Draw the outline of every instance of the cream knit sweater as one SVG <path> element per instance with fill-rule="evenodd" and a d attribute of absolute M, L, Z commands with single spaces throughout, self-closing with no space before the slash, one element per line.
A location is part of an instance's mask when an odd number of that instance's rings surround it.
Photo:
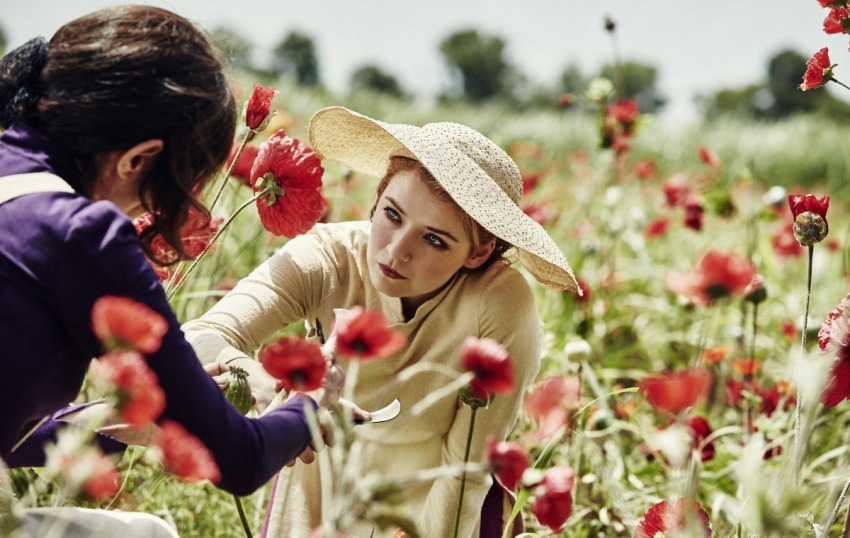
<path fill-rule="evenodd" d="M 310 337 L 315 338 L 315 319 L 319 320 L 327 336 L 334 324 L 333 308 L 361 307 L 382 312 L 408 339 L 407 347 L 389 358 L 361 362 L 354 392 L 354 401 L 365 410 L 377 409 L 398 397 L 402 411 L 396 419 L 387 423 L 356 426 L 365 443 L 363 457 L 358 461 L 360 477 L 378 473 L 382 478 L 407 477 L 417 470 L 462 463 L 471 415 L 470 407 L 460 404 L 456 392 L 444 397 L 416 418 L 409 414 L 415 404 L 452 380 L 446 371 L 463 372 L 459 362 L 461 344 L 467 336 L 488 337 L 500 342 L 509 351 L 515 371 L 515 389 L 512 394 L 497 396 L 489 407 L 477 410 L 469 461 L 485 461 L 487 436 L 504 439 L 516 422 L 525 390 L 538 373 L 541 324 L 530 287 L 519 271 L 496 263 L 481 274 L 457 274 L 437 295 L 419 307 L 412 319 L 404 321 L 400 300 L 382 295 L 373 286 L 368 276 L 366 257 L 369 222 L 317 224 L 311 232 L 290 241 L 242 281 L 202 317 L 183 326 L 187 336 L 204 362 L 249 356 L 281 329 L 304 319 Z M 276 481 L 268 519 L 270 537 L 305 538 L 321 521 L 322 492 L 319 462 L 307 465 L 299 461 L 293 468 L 285 468 Z M 461 478 L 452 475 L 403 490 L 405 510 L 425 538 L 451 537 Z M 486 474 L 468 473 L 459 537 L 477 536 L 479 513 L 492 479 Z M 395 377 L 412 365 L 436 364 L 400 384 Z M 348 532 L 355 536 L 370 536 L 371 525 L 362 521 Z M 392 536 L 392 529 L 375 530 L 375 537 Z M 348 363 L 340 358 L 341 365 L 348 370 Z"/>

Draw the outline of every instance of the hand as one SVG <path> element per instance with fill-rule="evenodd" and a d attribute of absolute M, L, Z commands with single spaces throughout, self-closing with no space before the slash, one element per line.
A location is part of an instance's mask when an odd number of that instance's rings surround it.
<path fill-rule="evenodd" d="M 320 409 L 314 416 L 318 419 L 318 427 L 321 434 L 320 438 L 314 437 L 311 442 L 297 458 L 307 464 L 313 463 L 316 458 L 315 452 L 319 452 L 326 446 L 333 446 L 334 442 L 334 426 L 328 412 Z M 287 468 L 294 466 L 297 460 L 293 459 L 286 464 Z"/>
<path fill-rule="evenodd" d="M 338 406 L 345 415 L 351 418 L 352 421 L 357 424 L 368 423 L 371 419 L 371 414 L 350 401 L 340 398 L 338 402 Z"/>
<path fill-rule="evenodd" d="M 345 382 L 345 372 L 342 370 L 334 359 L 329 359 L 327 370 L 323 379 L 322 387 L 305 393 L 316 401 L 319 407 L 326 408 L 336 404 L 339 399 L 340 394 Z"/>
<path fill-rule="evenodd" d="M 211 362 L 203 366 L 205 371 L 210 375 L 222 391 L 226 389 L 229 383 L 229 378 L 227 374 L 229 368 L 226 364 L 222 364 L 217 362 Z"/>

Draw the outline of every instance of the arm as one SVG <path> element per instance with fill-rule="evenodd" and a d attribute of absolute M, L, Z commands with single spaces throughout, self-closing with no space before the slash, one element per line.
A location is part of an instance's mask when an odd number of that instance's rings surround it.
<path fill-rule="evenodd" d="M 513 272 L 514 279 L 489 288 L 500 290 L 486 295 L 479 308 L 479 337 L 488 337 L 500 342 L 509 352 L 515 371 L 515 388 L 511 394 L 496 396 L 488 408 L 479 408 L 476 413 L 469 462 L 486 462 L 486 439 L 491 434 L 501 440 L 505 439 L 517 420 L 526 390 L 535 377 L 539 367 L 539 344 L 542 328 L 531 291 L 520 274 Z M 423 536 L 452 536 L 460 486 L 460 476 L 436 479 L 432 487 L 416 525 Z M 470 537 L 480 518 L 480 511 L 492 480 L 488 474 L 467 473 L 465 491 L 458 536 Z M 459 402 L 459 409 L 443 444 L 442 465 L 462 464 L 472 415 L 471 408 Z"/>

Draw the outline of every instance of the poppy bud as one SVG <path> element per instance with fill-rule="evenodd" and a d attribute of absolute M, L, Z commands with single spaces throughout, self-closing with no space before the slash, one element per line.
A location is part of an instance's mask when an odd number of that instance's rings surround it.
<path fill-rule="evenodd" d="M 796 239 L 804 246 L 811 246 L 823 240 L 828 235 L 828 225 L 824 218 L 814 212 L 806 211 L 796 216 L 793 226 L 793 232 Z"/>
<path fill-rule="evenodd" d="M 767 297 L 767 293 L 764 284 L 763 278 L 759 275 L 755 275 L 744 291 L 744 299 L 755 304 L 758 304 L 764 301 Z"/>

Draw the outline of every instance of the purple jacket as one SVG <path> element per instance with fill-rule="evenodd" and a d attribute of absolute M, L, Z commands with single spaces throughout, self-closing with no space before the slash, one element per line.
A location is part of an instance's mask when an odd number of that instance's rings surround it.
<path fill-rule="evenodd" d="M 167 398 L 163 418 L 175 420 L 200 439 L 212 452 L 222 473 L 220 488 L 243 496 L 259 488 L 288 461 L 297 456 L 310 442 L 303 407 L 305 399 L 297 398 L 259 419 L 247 419 L 232 407 L 203 368 L 184 336 L 159 282 L 140 248 L 132 222 L 111 202 L 94 202 L 79 194 L 50 192 L 24 195 L 0 205 L 0 366 L 2 370 L 0 396 L 0 456 L 10 464 L 37 465 L 43 463 L 10 451 L 22 434 L 40 419 L 57 411 L 76 399 L 91 359 L 103 353 L 90 325 L 90 313 L 95 300 L 104 295 L 124 296 L 143 303 L 164 316 L 170 326 L 159 350 L 148 356 L 148 364 L 157 376 Z M 69 159 L 37 131 L 17 123 L 0 136 L 0 177 L 31 172 L 53 172 L 78 190 L 81 178 Z M 53 422 L 24 443 L 30 449 L 40 447 L 55 431 Z"/>

